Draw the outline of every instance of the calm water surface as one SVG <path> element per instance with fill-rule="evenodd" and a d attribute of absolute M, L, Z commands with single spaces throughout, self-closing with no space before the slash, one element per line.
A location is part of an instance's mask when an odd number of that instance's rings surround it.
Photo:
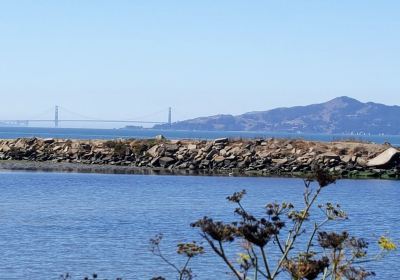
<path fill-rule="evenodd" d="M 157 135 L 161 134 L 165 136 L 169 139 L 214 139 L 222 137 L 241 138 L 249 139 L 252 138 L 266 138 L 273 137 L 278 138 L 301 139 L 317 141 L 331 141 L 345 139 L 352 139 L 368 141 L 378 143 L 388 142 L 396 146 L 400 146 L 400 135 L 362 135 L 340 134 L 308 134 L 288 133 L 276 132 L 254 131 L 249 132 L 243 131 L 187 131 L 165 130 L 141 129 L 136 130 L 132 129 L 94 129 L 72 128 L 48 128 L 26 127 L 0 127 L 0 139 L 11 139 L 25 137 L 39 137 L 44 138 L 49 137 L 58 138 L 81 139 L 104 139 L 127 138 L 153 138 Z"/>
<path fill-rule="evenodd" d="M 166 237 L 162 245 L 166 253 L 176 262 L 183 261 L 174 253 L 176 242 L 199 240 L 198 232 L 188 227 L 190 223 L 206 215 L 230 221 L 233 207 L 225 201 L 225 197 L 235 191 L 247 188 L 248 194 L 244 202 L 249 209 L 257 213 L 262 213 L 262 206 L 271 201 L 291 201 L 301 205 L 302 181 L 297 179 L 206 177 L 77 174 L 67 173 L 48 173 L 2 172 L 0 176 L 0 244 L 1 251 L 0 266 L 0 279 L 57 279 L 62 272 L 71 272 L 76 280 L 95 271 L 108 279 L 119 276 L 125 279 L 148 279 L 158 274 L 166 275 L 170 279 L 175 279 L 170 269 L 149 253 L 148 238 L 161 231 Z M 377 249 L 374 242 L 380 234 L 387 234 L 400 241 L 400 181 L 359 181 L 343 180 L 325 190 L 321 201 L 339 202 L 350 214 L 350 220 L 336 229 L 347 228 L 352 234 L 365 237 L 371 242 L 371 252 Z M 199 279 L 232 279 L 225 271 L 224 266 L 211 255 L 206 255 L 193 262 L 193 268 Z M 371 267 L 377 274 L 376 279 L 400 279 L 399 257 L 397 253 Z"/>

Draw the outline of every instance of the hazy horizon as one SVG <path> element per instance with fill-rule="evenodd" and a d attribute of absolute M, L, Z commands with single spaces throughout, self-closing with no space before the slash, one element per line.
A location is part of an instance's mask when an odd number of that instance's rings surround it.
<path fill-rule="evenodd" d="M 324 102 L 339 96 L 348 96 L 364 102 L 370 101 L 390 105 L 400 105 L 400 99 L 398 78 L 400 61 L 398 53 L 400 46 L 400 20 L 397 14 L 400 4 L 396 1 L 354 1 L 350 2 L 316 1 L 287 1 L 283 2 L 261 1 L 246 2 L 238 1 L 204 1 L 200 2 L 174 1 L 114 1 L 8 1 L 0 4 L 0 60 L 0 89 L 3 106 L 0 112 L 0 119 L 25 119 L 42 114 L 51 118 L 54 114 L 51 110 L 55 104 L 93 118 L 129 119 L 151 115 L 152 120 L 166 120 L 168 106 L 173 107 L 173 121 L 218 114 L 241 114 L 247 112 Z"/>

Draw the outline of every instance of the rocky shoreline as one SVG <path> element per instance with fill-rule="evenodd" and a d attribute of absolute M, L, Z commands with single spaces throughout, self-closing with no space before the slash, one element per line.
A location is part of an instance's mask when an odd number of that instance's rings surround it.
<path fill-rule="evenodd" d="M 367 178 L 400 179 L 400 151 L 389 144 L 377 144 L 346 141 L 338 142 L 323 142 L 281 139 L 237 140 L 223 138 L 210 141 L 180 140 L 167 140 L 162 137 L 156 139 L 138 140 L 81 140 L 25 138 L 9 140 L 0 140 L 0 170 L 34 170 L 76 172 L 118 173 L 131 174 L 163 174 L 196 175 L 263 176 L 304 177 L 317 168 L 325 169 L 343 178 Z"/>

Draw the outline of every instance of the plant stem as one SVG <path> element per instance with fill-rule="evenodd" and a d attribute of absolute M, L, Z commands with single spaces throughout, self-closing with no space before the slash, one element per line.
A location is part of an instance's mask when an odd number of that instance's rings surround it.
<path fill-rule="evenodd" d="M 313 205 L 322 189 L 320 186 L 309 203 L 307 198 L 306 203 L 306 208 L 301 219 L 300 220 L 297 225 L 293 236 L 289 241 L 285 249 L 285 252 L 281 258 L 274 272 L 271 277 L 271 279 L 275 279 L 284 262 L 287 258 L 289 253 L 291 250 L 293 245 L 297 238 L 299 234 L 306 217 L 309 212 L 312 205 Z"/>
<path fill-rule="evenodd" d="M 169 259 L 165 258 L 161 252 L 161 250 L 159 246 L 160 245 L 157 245 L 157 249 L 158 253 L 157 255 L 167 264 L 173 268 L 180 274 L 181 272 L 179 268 L 175 265 L 169 261 L 167 260 Z"/>
<path fill-rule="evenodd" d="M 279 239 L 278 235 L 275 235 L 275 239 L 278 246 L 282 254 L 284 254 L 284 250 Z"/>
<path fill-rule="evenodd" d="M 261 271 L 259 267 L 257 254 L 255 252 L 253 248 L 251 248 L 251 254 L 250 255 L 250 250 L 249 253 L 250 256 L 252 254 L 254 257 L 255 261 L 256 262 L 252 261 L 253 265 L 254 266 L 256 271 L 255 275 L 256 279 L 257 280 L 258 276 L 258 273 L 264 277 L 267 278 L 269 277 L 262 271 Z"/>
<path fill-rule="evenodd" d="M 239 272 L 235 269 L 231 263 L 227 258 L 223 248 L 222 243 L 221 241 L 218 241 L 220 249 L 221 255 L 221 256 L 225 262 L 232 271 L 236 276 L 239 280 L 244 280 L 246 279 L 242 279 L 242 278 Z"/>
<path fill-rule="evenodd" d="M 185 264 L 180 273 L 180 277 L 179 280 L 183 280 L 184 273 L 186 272 L 187 266 L 188 266 L 191 259 L 191 257 L 188 257 L 188 258 Z"/>
<path fill-rule="evenodd" d="M 268 279 L 272 279 L 271 276 L 270 267 L 269 269 L 268 261 L 266 256 L 265 251 L 263 247 L 260 247 L 260 248 L 262 255 L 264 263 L 268 277 Z"/>

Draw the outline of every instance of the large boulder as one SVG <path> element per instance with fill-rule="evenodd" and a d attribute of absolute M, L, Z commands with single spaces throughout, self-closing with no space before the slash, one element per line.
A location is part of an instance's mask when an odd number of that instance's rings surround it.
<path fill-rule="evenodd" d="M 45 144 L 51 144 L 55 142 L 55 139 L 53 138 L 44 138 L 43 141 Z"/>
<path fill-rule="evenodd" d="M 352 156 L 350 155 L 345 155 L 340 157 L 341 161 L 347 164 L 351 162 L 352 160 Z"/>
<path fill-rule="evenodd" d="M 218 151 L 213 149 L 214 150 L 212 150 L 206 155 L 206 159 L 209 160 L 211 160 L 214 156 L 215 155 L 219 153 Z"/>
<path fill-rule="evenodd" d="M 224 161 L 225 159 L 225 157 L 223 156 L 216 156 L 213 160 L 215 161 L 213 162 L 219 163 Z"/>
<path fill-rule="evenodd" d="M 150 148 L 147 152 L 148 154 L 154 158 L 156 158 L 158 155 L 158 151 L 159 145 L 154 145 L 154 146 Z"/>
<path fill-rule="evenodd" d="M 159 163 L 161 167 L 166 167 L 171 164 L 175 162 L 175 159 L 174 159 L 170 157 L 163 157 L 159 158 Z"/>
<path fill-rule="evenodd" d="M 285 158 L 279 159 L 272 159 L 272 162 L 278 165 L 282 165 L 287 163 L 288 162 L 288 158 L 286 156 Z"/>
<path fill-rule="evenodd" d="M 192 150 L 196 150 L 197 149 L 197 145 L 195 144 L 189 144 L 187 147 L 187 149 Z"/>
<path fill-rule="evenodd" d="M 10 146 L 6 143 L 3 143 L 0 147 L 0 152 L 9 152 L 11 150 Z"/>
<path fill-rule="evenodd" d="M 214 144 L 220 144 L 228 142 L 230 140 L 227 138 L 219 138 L 214 140 Z"/>
<path fill-rule="evenodd" d="M 177 151 L 178 151 L 179 147 L 177 144 L 165 144 L 164 147 L 166 148 L 167 152 L 174 153 Z"/>
<path fill-rule="evenodd" d="M 392 147 L 391 147 L 380 154 L 374 158 L 368 161 L 367 164 L 368 167 L 380 167 L 387 166 L 392 164 L 394 160 L 398 159 L 400 154 L 400 151 Z"/>

